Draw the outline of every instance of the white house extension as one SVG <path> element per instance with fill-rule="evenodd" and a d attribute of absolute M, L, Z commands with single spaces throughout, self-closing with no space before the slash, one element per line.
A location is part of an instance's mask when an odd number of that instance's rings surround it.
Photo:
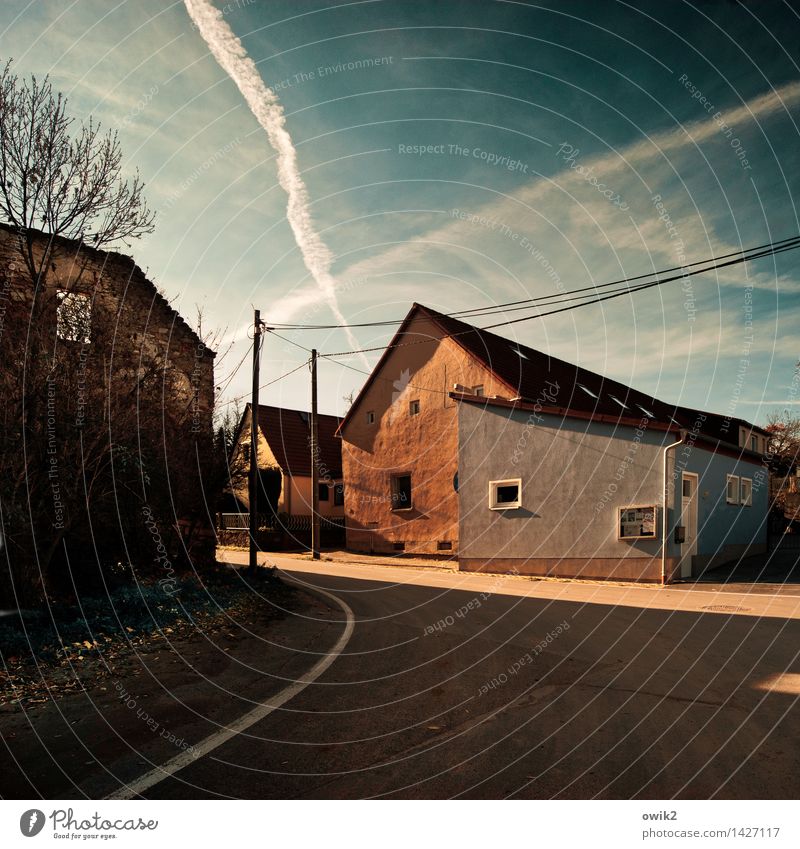
<path fill-rule="evenodd" d="M 665 583 L 698 575 L 710 567 L 766 549 L 769 485 L 762 458 L 767 434 L 743 421 L 731 422 L 718 415 L 679 408 L 681 421 L 643 402 L 640 407 L 628 391 L 624 399 L 611 396 L 619 413 L 609 413 L 599 388 L 591 391 L 583 380 L 576 388 L 551 377 L 536 400 L 531 402 L 453 393 L 459 407 L 459 561 L 461 570 Z M 596 406 L 606 410 L 568 409 L 560 399 L 573 398 L 577 395 L 595 393 Z"/>

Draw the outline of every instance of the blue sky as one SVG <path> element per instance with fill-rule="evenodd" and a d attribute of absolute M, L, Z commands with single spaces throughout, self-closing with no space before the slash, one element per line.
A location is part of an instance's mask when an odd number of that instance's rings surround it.
<path fill-rule="evenodd" d="M 10 2 L 0 6 L 1 49 L 21 73 L 49 74 L 78 116 L 93 114 L 120 132 L 128 166 L 140 168 L 158 216 L 156 233 L 132 245 L 133 255 L 188 319 L 201 306 L 204 330 L 216 330 L 222 344 L 217 377 L 228 399 L 248 392 L 248 362 L 228 383 L 224 380 L 245 354 L 253 305 L 273 322 L 334 323 L 338 313 L 355 322 L 401 318 L 415 300 L 447 312 L 586 286 L 800 233 L 795 201 L 800 187 L 798 16 L 787 3 L 675 3 L 357 2 L 234 0 L 214 4 L 280 105 L 307 203 L 307 225 L 330 255 L 331 290 L 321 288 L 287 219 L 287 195 L 270 140 L 234 81 L 216 60 L 184 3 L 100 0 Z M 800 254 L 789 253 L 670 286 L 501 330 L 509 336 L 672 401 L 763 422 L 771 409 L 797 405 L 795 365 L 800 355 Z M 385 328 L 288 333 L 295 342 L 327 352 L 381 346 L 392 334 Z M 343 412 L 345 396 L 366 378 L 327 360 L 320 365 L 321 411 Z M 308 373 L 303 369 L 263 391 L 263 402 L 306 408 L 309 402 Z M 303 350 L 271 336 L 264 351 L 264 383 L 304 362 Z M 378 360 L 375 352 L 343 360 L 362 371 Z"/>

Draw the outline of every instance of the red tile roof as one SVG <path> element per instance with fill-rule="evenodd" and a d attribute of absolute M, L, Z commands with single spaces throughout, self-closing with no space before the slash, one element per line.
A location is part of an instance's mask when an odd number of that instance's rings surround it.
<path fill-rule="evenodd" d="M 259 405 L 258 425 L 283 473 L 297 476 L 311 476 L 310 429 L 310 413 L 302 411 Z M 336 437 L 336 432 L 341 421 L 337 416 L 318 414 L 318 436 L 320 451 L 320 460 L 319 471 L 321 477 L 342 478 L 341 440 Z M 245 413 L 249 412 L 249 403 Z"/>
<path fill-rule="evenodd" d="M 646 417 L 651 420 L 688 429 L 709 437 L 738 445 L 740 423 L 749 429 L 754 426 L 743 420 L 663 402 L 649 394 L 534 349 L 473 326 L 420 305 L 420 308 L 512 390 L 513 396 L 532 403 L 538 402 L 563 409 L 618 420 Z M 543 393 L 553 396 L 553 383 L 560 387 L 553 404 Z"/>
<path fill-rule="evenodd" d="M 738 429 L 740 424 L 749 428 L 754 427 L 746 421 L 666 403 L 646 393 L 552 356 L 438 312 L 420 304 L 414 304 L 384 355 L 388 354 L 392 345 L 404 344 L 400 337 L 408 336 L 411 343 L 415 339 L 406 332 L 412 316 L 418 313 L 426 315 L 441 328 L 443 335 L 449 336 L 508 387 L 509 398 L 518 398 L 522 401 L 560 408 L 564 415 L 573 412 L 609 420 L 625 420 L 647 418 L 665 425 L 693 430 L 700 417 L 706 416 L 695 432 L 738 445 Z M 369 384 L 382 366 L 383 357 L 345 418 L 346 423 Z M 558 391 L 554 393 L 554 384 L 558 384 Z"/>

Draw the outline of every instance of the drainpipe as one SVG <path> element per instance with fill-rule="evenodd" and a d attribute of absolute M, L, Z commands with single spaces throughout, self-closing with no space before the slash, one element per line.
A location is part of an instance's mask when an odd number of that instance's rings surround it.
<path fill-rule="evenodd" d="M 668 508 L 668 497 L 669 489 L 667 471 L 668 452 L 672 449 L 684 443 L 687 432 L 685 429 L 680 429 L 680 438 L 674 443 L 664 446 L 663 451 L 663 482 L 664 480 L 662 515 L 662 544 L 661 567 L 661 582 L 662 586 L 667 584 L 667 569 L 666 565 L 668 538 L 668 522 L 667 518 Z"/>

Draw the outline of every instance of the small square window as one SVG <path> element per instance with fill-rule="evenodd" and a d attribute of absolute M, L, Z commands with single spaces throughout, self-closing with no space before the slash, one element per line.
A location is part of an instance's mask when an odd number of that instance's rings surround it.
<path fill-rule="evenodd" d="M 738 476 L 731 475 L 727 475 L 726 502 L 729 504 L 739 504 L 739 480 Z"/>
<path fill-rule="evenodd" d="M 402 510 L 411 509 L 413 505 L 411 475 L 394 475 L 391 479 L 391 486 L 392 510 Z"/>
<path fill-rule="evenodd" d="M 374 411 L 367 411 L 366 416 L 366 423 L 369 425 L 374 424 L 375 420 L 375 415 Z"/>
<path fill-rule="evenodd" d="M 452 551 L 452 541 L 438 541 L 437 546 L 438 551 Z"/>
<path fill-rule="evenodd" d="M 413 400 L 409 402 L 409 412 L 410 416 L 415 416 L 419 414 L 420 410 L 420 400 Z"/>
<path fill-rule="evenodd" d="M 396 551 L 404 551 L 405 549 L 405 543 L 403 542 L 394 542 L 393 545 L 393 549 Z"/>
<path fill-rule="evenodd" d="M 342 506 L 344 503 L 344 483 L 337 483 L 334 487 L 334 506 Z"/>
<path fill-rule="evenodd" d="M 484 392 L 484 385 L 477 385 L 472 388 L 472 393 L 479 397 L 483 397 L 485 393 Z"/>
<path fill-rule="evenodd" d="M 489 486 L 489 507 L 496 510 L 507 509 L 515 509 L 521 507 L 521 494 L 522 484 L 521 479 L 510 479 L 512 480 L 490 481 Z"/>
<path fill-rule="evenodd" d="M 325 483 L 319 483 L 318 486 L 318 497 L 319 501 L 329 501 L 329 486 Z"/>
<path fill-rule="evenodd" d="M 742 506 L 752 506 L 752 479 L 742 477 L 740 480 L 740 502 Z"/>
<path fill-rule="evenodd" d="M 91 330 L 92 300 L 87 294 L 59 290 L 57 294 L 56 325 L 57 338 L 65 341 L 80 342 L 86 344 L 90 342 Z"/>

